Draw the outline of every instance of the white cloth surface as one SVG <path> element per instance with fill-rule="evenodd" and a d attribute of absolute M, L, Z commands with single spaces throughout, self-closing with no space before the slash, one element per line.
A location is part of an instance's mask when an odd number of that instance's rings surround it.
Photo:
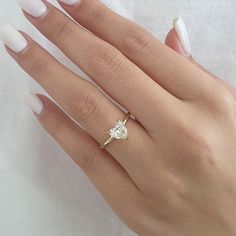
<path fill-rule="evenodd" d="M 78 167 L 73 163 L 55 142 L 46 133 L 22 101 L 22 94 L 30 88 L 37 91 L 41 91 L 39 87 L 26 75 L 6 53 L 1 44 L 0 49 L 0 183 L 0 236 L 7 236 L 103 236 L 130 236 L 135 235 L 119 220 Z M 172 25 L 173 18 L 180 15 L 184 18 L 188 28 L 194 57 L 214 73 L 228 81 L 235 84 L 236 68 L 235 64 L 236 54 L 236 33 L 235 20 L 236 0 L 230 0 L 145 0 L 108 0 L 103 1 L 119 13 L 140 23 L 154 33 L 159 39 L 164 40 L 165 36 Z M 30 25 L 22 15 L 14 0 L 2 1 L 0 9 L 0 25 L 10 23 L 26 31 L 73 70 L 78 71 L 68 60 Z M 51 0 L 56 4 L 56 0 Z"/>

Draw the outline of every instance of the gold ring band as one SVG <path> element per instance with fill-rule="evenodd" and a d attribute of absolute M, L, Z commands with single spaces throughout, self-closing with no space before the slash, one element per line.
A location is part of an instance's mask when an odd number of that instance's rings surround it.
<path fill-rule="evenodd" d="M 129 119 L 131 115 L 129 112 L 126 115 L 125 119 L 123 121 L 119 120 L 117 120 L 117 121 L 114 128 L 110 129 L 107 133 L 111 136 L 101 145 L 100 144 L 100 148 L 103 149 L 110 143 L 115 139 L 120 140 L 127 140 L 128 138 L 128 131 L 126 126 L 125 126 Z"/>

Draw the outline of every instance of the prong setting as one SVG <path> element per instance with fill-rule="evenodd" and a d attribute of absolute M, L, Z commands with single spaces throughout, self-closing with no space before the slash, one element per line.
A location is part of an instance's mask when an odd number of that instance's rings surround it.
<path fill-rule="evenodd" d="M 110 131 L 108 132 L 112 138 L 120 140 L 127 140 L 128 138 L 128 131 L 126 127 L 124 122 L 120 120 L 117 120 L 117 121 L 114 128 L 110 129 Z"/>

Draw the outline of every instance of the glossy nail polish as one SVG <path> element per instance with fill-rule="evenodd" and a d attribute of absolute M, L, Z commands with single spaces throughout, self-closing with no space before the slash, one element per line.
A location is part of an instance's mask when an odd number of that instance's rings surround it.
<path fill-rule="evenodd" d="M 26 12 L 32 16 L 37 18 L 43 16 L 47 11 L 47 6 L 40 0 L 18 0 L 18 3 L 21 8 Z"/>
<path fill-rule="evenodd" d="M 71 5 L 77 4 L 80 3 L 81 0 L 59 0 L 59 1 L 64 3 L 65 4 L 70 6 Z"/>
<path fill-rule="evenodd" d="M 20 32 L 16 30 L 13 26 L 9 25 L 5 25 L 0 28 L 0 38 L 5 45 L 6 45 L 12 50 L 17 53 L 21 52 L 22 51 L 27 47 L 28 43 L 27 41 Z"/>
<path fill-rule="evenodd" d="M 191 48 L 189 38 L 188 32 L 185 24 L 182 18 L 176 18 L 173 23 L 174 28 L 177 35 L 184 50 L 187 55 L 191 55 Z"/>
<path fill-rule="evenodd" d="M 30 92 L 26 92 L 24 95 L 24 101 L 27 106 L 35 113 L 39 115 L 42 112 L 44 107 L 42 102 L 41 101 L 38 96 Z"/>

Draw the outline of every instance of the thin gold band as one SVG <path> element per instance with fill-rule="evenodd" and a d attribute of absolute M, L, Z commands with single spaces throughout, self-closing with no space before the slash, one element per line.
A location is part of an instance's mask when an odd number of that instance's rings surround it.
<path fill-rule="evenodd" d="M 100 148 L 103 149 L 116 138 L 112 137 L 111 135 L 101 146 L 100 144 Z M 128 121 L 131 115 L 128 111 L 128 113 L 126 115 L 125 120 L 124 118 L 123 122 L 125 126 Z"/>

